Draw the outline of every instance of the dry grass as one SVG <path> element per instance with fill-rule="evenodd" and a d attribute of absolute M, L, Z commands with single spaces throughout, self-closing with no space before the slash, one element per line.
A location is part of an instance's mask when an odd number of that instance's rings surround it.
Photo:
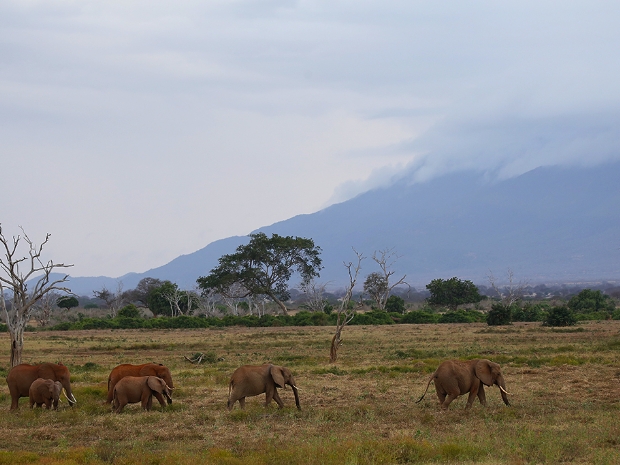
<path fill-rule="evenodd" d="M 408 325 L 346 328 L 337 364 L 329 364 L 329 345 L 333 328 L 325 327 L 151 331 L 136 330 L 26 333 L 24 362 L 61 361 L 70 367 L 77 406 L 53 412 L 27 409 L 27 399 L 21 399 L 19 412 L 9 412 L 10 401 L 6 384 L 0 393 L 0 463 L 202 463 L 243 464 L 281 463 L 352 464 L 432 462 L 439 463 L 620 463 L 620 321 L 584 323 L 572 329 L 555 330 L 530 323 L 495 329 L 484 325 Z M 442 360 L 451 358 L 488 358 L 502 365 L 513 405 L 505 408 L 496 388 L 487 388 L 488 408 L 476 404 L 465 412 L 465 396 L 455 401 L 447 412 L 440 411 L 432 388 L 422 402 L 416 405 L 430 374 Z M 144 363 L 152 360 L 170 366 L 176 386 L 173 405 L 165 411 L 142 412 L 137 403 L 116 416 L 104 402 L 108 372 L 118 363 Z M 264 396 L 247 399 L 247 410 L 226 411 L 227 383 L 233 370 L 241 364 L 259 364 L 268 361 L 290 367 L 296 375 L 303 411 L 296 411 L 291 390 L 280 391 L 287 408 L 263 407 Z M 212 363 L 195 366 L 183 359 L 197 352 L 209 354 Z M 0 358 L 0 367 L 8 368 L 8 336 L 0 335 L 0 346 L 7 349 Z"/>

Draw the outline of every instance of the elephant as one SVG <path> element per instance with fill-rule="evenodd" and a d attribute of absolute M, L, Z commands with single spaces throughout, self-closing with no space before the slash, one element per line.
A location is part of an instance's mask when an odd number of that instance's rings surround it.
<path fill-rule="evenodd" d="M 431 382 L 434 381 L 436 392 L 442 408 L 447 409 L 451 402 L 462 394 L 470 393 L 465 408 L 470 409 L 477 395 L 483 407 L 487 405 L 484 389 L 484 385 L 488 386 L 497 385 L 501 392 L 502 399 L 506 405 L 510 405 L 504 379 L 499 364 L 483 359 L 476 359 L 465 361 L 451 360 L 442 362 L 429 380 L 424 393 L 417 403 L 423 399 Z"/>
<path fill-rule="evenodd" d="M 160 396 L 165 395 L 170 405 L 172 402 L 172 392 L 170 388 L 163 379 L 155 376 L 143 376 L 139 377 L 129 376 L 125 376 L 115 385 L 113 395 L 113 411 L 120 414 L 126 404 L 141 402 L 142 408 L 147 411 L 151 410 L 152 404 L 152 398 L 155 393 Z"/>
<path fill-rule="evenodd" d="M 170 371 L 167 367 L 161 364 L 152 363 L 142 364 L 143 365 L 122 364 L 115 367 L 110 374 L 108 378 L 108 390 L 106 403 L 111 403 L 113 399 L 114 386 L 123 378 L 127 376 L 141 377 L 142 376 L 155 376 L 163 379 L 167 386 L 172 390 L 175 389 Z M 163 397 L 160 393 L 155 393 L 155 395 L 162 407 L 164 407 L 166 403 Z"/>
<path fill-rule="evenodd" d="M 70 374 L 68 368 L 61 363 L 44 363 L 36 365 L 22 364 L 16 366 L 11 369 L 6 379 L 11 397 L 11 405 L 10 409 L 14 410 L 19 408 L 18 403 L 20 397 L 29 397 L 29 391 L 32 384 L 38 378 L 48 379 L 54 381 L 59 381 L 64 389 L 69 405 L 73 406 L 77 401 L 72 393 L 70 382 Z"/>
<path fill-rule="evenodd" d="M 234 403 L 238 400 L 241 408 L 245 409 L 245 397 L 254 396 L 264 393 L 266 394 L 265 408 L 274 399 L 280 408 L 283 408 L 283 403 L 278 394 L 277 388 L 284 388 L 286 384 L 291 385 L 295 398 L 295 402 L 298 409 L 301 410 L 298 393 L 298 389 L 292 374 L 288 368 L 269 364 L 259 366 L 245 365 L 237 368 L 233 374 L 229 383 L 229 390 L 228 409 L 232 410 Z"/>
<path fill-rule="evenodd" d="M 38 378 L 31 384 L 29 391 L 30 408 L 33 408 L 36 403 L 37 408 L 45 405 L 48 410 L 53 405 L 54 410 L 57 410 L 59 401 L 60 394 L 63 388 L 62 384 L 58 381 L 53 381 L 48 379 Z"/>

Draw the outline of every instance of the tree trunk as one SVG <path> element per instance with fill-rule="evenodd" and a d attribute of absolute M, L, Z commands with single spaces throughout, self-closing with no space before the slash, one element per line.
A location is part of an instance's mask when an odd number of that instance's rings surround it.
<path fill-rule="evenodd" d="M 282 311 L 283 315 L 288 316 L 288 311 L 284 303 L 279 300 L 276 296 L 272 294 L 268 294 L 271 299 L 279 306 Z"/>
<path fill-rule="evenodd" d="M 332 339 L 330 351 L 330 363 L 335 363 L 337 359 L 337 352 L 338 348 L 341 343 L 341 338 L 340 340 L 341 333 L 341 329 L 338 329 Z"/>
<path fill-rule="evenodd" d="M 10 366 L 13 367 L 22 363 L 22 353 L 24 342 L 23 336 L 24 332 L 24 327 L 19 323 L 16 328 L 9 328 L 11 340 Z"/>

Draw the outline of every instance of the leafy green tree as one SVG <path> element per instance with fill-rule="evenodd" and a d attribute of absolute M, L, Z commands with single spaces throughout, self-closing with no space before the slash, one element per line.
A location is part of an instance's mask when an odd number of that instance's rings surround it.
<path fill-rule="evenodd" d="M 136 288 L 125 292 L 124 295 L 125 300 L 129 302 L 139 302 L 147 306 L 147 301 L 149 294 L 151 290 L 158 287 L 162 285 L 164 281 L 156 278 L 147 277 L 140 280 L 136 286 Z"/>
<path fill-rule="evenodd" d="M 385 310 L 388 312 L 393 312 L 403 314 L 405 313 L 405 300 L 400 297 L 395 295 L 391 295 L 387 300 Z"/>
<path fill-rule="evenodd" d="M 58 307 L 67 309 L 68 310 L 79 306 L 79 302 L 77 298 L 74 296 L 62 296 L 57 299 L 56 304 Z"/>
<path fill-rule="evenodd" d="M 615 309 L 615 305 L 611 297 L 601 292 L 600 290 L 594 291 L 590 289 L 583 289 L 580 293 L 572 297 L 568 302 L 567 306 L 575 313 L 589 313 L 605 311 L 611 314 Z"/>
<path fill-rule="evenodd" d="M 459 305 L 473 303 L 477 303 L 485 298 L 479 294 L 478 288 L 470 280 L 461 280 L 454 277 L 446 280 L 440 279 L 433 280 L 425 287 L 432 294 L 427 300 L 429 304 L 434 305 L 447 307 L 451 310 L 456 311 Z"/>
<path fill-rule="evenodd" d="M 225 296 L 232 287 L 241 285 L 244 290 L 243 295 L 237 297 L 265 295 L 274 301 L 281 309 L 284 314 L 288 314 L 287 308 L 283 302 L 290 298 L 288 282 L 294 272 L 299 273 L 304 281 L 317 277 L 321 268 L 320 249 L 311 239 L 289 236 L 285 237 L 274 234 L 269 238 L 264 233 L 250 234 L 250 242 L 237 248 L 235 253 L 222 256 L 219 260 L 219 265 L 210 271 L 209 275 L 197 278 L 197 282 L 204 294 L 213 291 Z"/>
<path fill-rule="evenodd" d="M 543 323 L 544 326 L 551 326 L 555 327 L 564 326 L 571 326 L 576 324 L 577 320 L 573 312 L 569 307 L 565 306 L 558 306 L 551 308 L 547 314 Z"/>

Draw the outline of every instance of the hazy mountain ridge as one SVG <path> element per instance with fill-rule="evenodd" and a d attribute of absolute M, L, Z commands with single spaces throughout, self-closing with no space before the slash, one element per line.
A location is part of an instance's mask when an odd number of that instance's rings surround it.
<path fill-rule="evenodd" d="M 375 250 L 393 249 L 400 257 L 393 267 L 398 275 L 406 274 L 410 285 L 422 287 L 432 279 L 456 276 L 482 284 L 489 284 L 486 278 L 491 270 L 499 280 L 510 267 L 518 278 L 532 283 L 613 280 L 620 278 L 620 162 L 590 168 L 542 167 L 508 180 L 489 182 L 481 172 L 461 172 L 443 176 L 424 183 L 410 184 L 404 179 L 387 188 L 372 190 L 343 203 L 336 204 L 312 214 L 300 215 L 254 231 L 310 237 L 323 249 L 322 257 L 324 266 L 320 280 L 337 286 L 346 283 L 348 278 L 342 262 L 356 259 L 351 247 L 369 257 L 363 262 L 362 277 L 378 268 L 370 257 Z M 186 289 L 195 288 L 195 281 L 214 267 L 221 255 L 233 252 L 237 246 L 248 241 L 247 237 L 235 236 L 214 242 L 191 254 L 181 256 L 163 266 L 141 273 L 132 273 L 116 278 L 71 278 L 70 287 L 78 294 L 85 295 L 105 286 L 112 291 L 121 281 L 125 290 L 133 288 L 144 277 L 167 279 Z"/>

